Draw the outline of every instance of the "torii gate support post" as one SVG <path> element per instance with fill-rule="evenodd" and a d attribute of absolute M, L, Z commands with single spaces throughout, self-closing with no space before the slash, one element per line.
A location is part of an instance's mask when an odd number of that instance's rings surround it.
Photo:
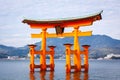
<path fill-rule="evenodd" d="M 55 51 L 54 50 L 55 46 L 48 46 L 50 49 L 50 67 L 51 69 L 49 70 L 54 71 L 54 64 L 55 66 L 54 61 L 54 55 Z"/>
<path fill-rule="evenodd" d="M 91 46 L 89 45 L 82 45 L 82 46 L 84 49 L 84 64 L 85 72 L 88 72 L 89 64 L 88 60 L 89 58 L 89 54 L 88 56 L 89 50 L 87 49 Z"/>
<path fill-rule="evenodd" d="M 74 58 L 72 59 L 74 59 L 74 63 L 76 67 L 75 71 L 77 71 L 75 72 L 81 71 L 81 61 L 80 52 L 79 39 L 78 34 L 79 30 L 79 26 L 75 26 L 77 27 L 74 27 L 74 50 L 78 51 L 74 54 Z"/>
<path fill-rule="evenodd" d="M 35 49 L 36 45 L 31 44 L 33 45 L 28 45 L 30 49 L 29 54 L 30 52 L 30 72 L 34 72 L 35 64 L 34 63 L 34 59 Z"/>
<path fill-rule="evenodd" d="M 41 47 L 42 53 L 40 57 L 41 70 L 46 70 L 46 32 L 47 28 L 42 28 L 42 42 Z"/>
<path fill-rule="evenodd" d="M 67 74 L 69 72 L 71 72 L 71 61 L 70 57 L 71 49 L 70 49 L 72 45 L 73 44 L 64 44 L 66 47 L 66 52 L 65 50 L 66 56 L 66 70 Z"/>

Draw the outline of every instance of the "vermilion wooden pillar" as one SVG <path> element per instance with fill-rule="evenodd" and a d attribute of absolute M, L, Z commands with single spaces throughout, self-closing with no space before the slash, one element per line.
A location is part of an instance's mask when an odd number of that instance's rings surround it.
<path fill-rule="evenodd" d="M 71 72 L 71 63 L 70 54 L 71 50 L 70 52 L 71 49 L 70 49 L 72 45 L 73 44 L 64 44 L 66 47 L 66 52 L 65 50 L 66 56 L 66 70 L 67 74 L 69 72 Z"/>
<path fill-rule="evenodd" d="M 51 69 L 49 70 L 54 71 L 54 64 L 55 66 L 54 61 L 54 55 L 55 51 L 54 50 L 55 46 L 48 46 L 50 49 L 50 67 Z"/>
<path fill-rule="evenodd" d="M 74 50 L 76 50 L 76 53 L 74 55 L 74 64 L 76 67 L 75 71 L 80 71 L 81 69 L 81 61 L 80 52 L 79 39 L 78 32 L 79 34 L 79 26 L 75 26 L 74 29 Z"/>
<path fill-rule="evenodd" d="M 34 63 L 34 59 L 35 49 L 36 45 L 28 45 L 30 49 L 30 53 L 29 51 L 30 55 L 30 72 L 34 72 L 35 64 Z"/>
<path fill-rule="evenodd" d="M 42 39 L 41 48 L 42 52 L 40 58 L 41 70 L 46 70 L 46 31 L 47 29 L 46 28 L 42 28 Z"/>
<path fill-rule="evenodd" d="M 88 58 L 89 60 L 89 53 L 88 55 L 89 52 L 88 47 L 89 49 L 90 45 L 82 45 L 82 46 L 84 49 L 84 64 L 85 72 L 88 72 L 89 67 L 89 63 Z"/>

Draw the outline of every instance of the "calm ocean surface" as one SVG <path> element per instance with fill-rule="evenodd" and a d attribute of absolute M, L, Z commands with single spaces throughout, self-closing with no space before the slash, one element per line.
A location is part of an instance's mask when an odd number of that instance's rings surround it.
<path fill-rule="evenodd" d="M 29 69 L 29 60 L 0 60 L 0 80 L 120 80 L 120 60 L 89 60 L 89 73 L 80 72 L 76 73 L 66 74 L 65 71 L 65 60 L 55 60 L 55 71 L 53 72 L 48 71 L 46 72 L 39 72 L 39 69 L 35 69 L 35 73 L 34 74 L 30 74 Z M 39 60 L 36 60 L 35 64 L 39 64 Z"/>

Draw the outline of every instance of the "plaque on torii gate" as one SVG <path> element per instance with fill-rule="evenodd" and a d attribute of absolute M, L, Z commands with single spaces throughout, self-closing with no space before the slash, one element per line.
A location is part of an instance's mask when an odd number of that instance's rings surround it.
<path fill-rule="evenodd" d="M 41 48 L 39 52 L 38 53 L 38 54 L 42 54 L 40 58 L 40 64 L 42 64 L 38 67 L 41 67 L 41 70 L 46 70 L 47 66 L 46 64 L 46 60 L 45 57 L 47 53 L 48 53 L 50 52 L 46 51 L 46 38 L 50 38 L 63 37 L 74 37 L 74 42 L 73 47 L 74 45 L 74 50 L 72 50 L 74 56 L 73 60 L 74 58 L 75 71 L 80 71 L 81 69 L 81 59 L 80 54 L 84 53 L 80 50 L 79 39 L 80 36 L 90 36 L 92 35 L 92 31 L 89 31 L 83 32 L 78 29 L 81 27 L 83 27 L 92 25 L 94 21 L 100 20 L 102 19 L 101 14 L 104 11 L 101 11 L 95 14 L 90 15 L 82 17 L 74 18 L 63 19 L 51 20 L 35 20 L 25 19 L 24 18 L 23 23 L 28 23 L 26 24 L 30 25 L 30 28 L 37 29 L 42 29 L 42 32 L 37 34 L 31 34 L 31 37 L 34 38 L 40 38 L 42 39 Z M 75 29 L 71 32 L 64 32 L 64 28 L 69 28 L 67 27 L 72 27 Z M 55 28 L 56 32 L 57 33 L 48 33 L 47 30 L 49 28 Z M 32 66 L 33 64 L 33 70 L 34 68 L 34 63 L 30 63 Z M 68 72 L 71 70 L 66 71 Z M 89 63 L 87 62 L 86 62 L 87 64 Z M 88 61 L 87 59 L 86 61 Z"/>

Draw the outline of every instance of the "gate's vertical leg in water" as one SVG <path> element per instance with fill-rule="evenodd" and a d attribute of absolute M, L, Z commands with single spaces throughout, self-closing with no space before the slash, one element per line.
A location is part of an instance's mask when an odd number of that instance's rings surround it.
<path fill-rule="evenodd" d="M 87 49 L 91 46 L 87 45 L 83 45 L 84 51 L 84 67 L 85 65 L 84 69 L 85 67 L 85 72 L 88 72 L 89 67 L 89 63 L 88 58 L 89 60 L 89 54 L 88 56 L 89 50 Z"/>
<path fill-rule="evenodd" d="M 76 50 L 76 54 L 75 52 L 74 56 L 73 60 L 74 58 L 74 64 L 76 67 L 75 71 L 81 71 L 81 61 L 80 52 L 79 39 L 78 34 L 79 30 L 79 26 L 75 27 L 74 28 L 74 50 Z"/>
<path fill-rule="evenodd" d="M 37 46 L 35 45 L 28 45 L 30 49 L 29 53 L 30 51 L 30 72 L 34 72 L 35 65 L 34 64 L 34 59 L 35 49 L 33 49 Z"/>
<path fill-rule="evenodd" d="M 46 32 L 47 28 L 42 28 L 42 40 L 41 47 L 42 53 L 40 57 L 41 70 L 46 70 Z"/>

